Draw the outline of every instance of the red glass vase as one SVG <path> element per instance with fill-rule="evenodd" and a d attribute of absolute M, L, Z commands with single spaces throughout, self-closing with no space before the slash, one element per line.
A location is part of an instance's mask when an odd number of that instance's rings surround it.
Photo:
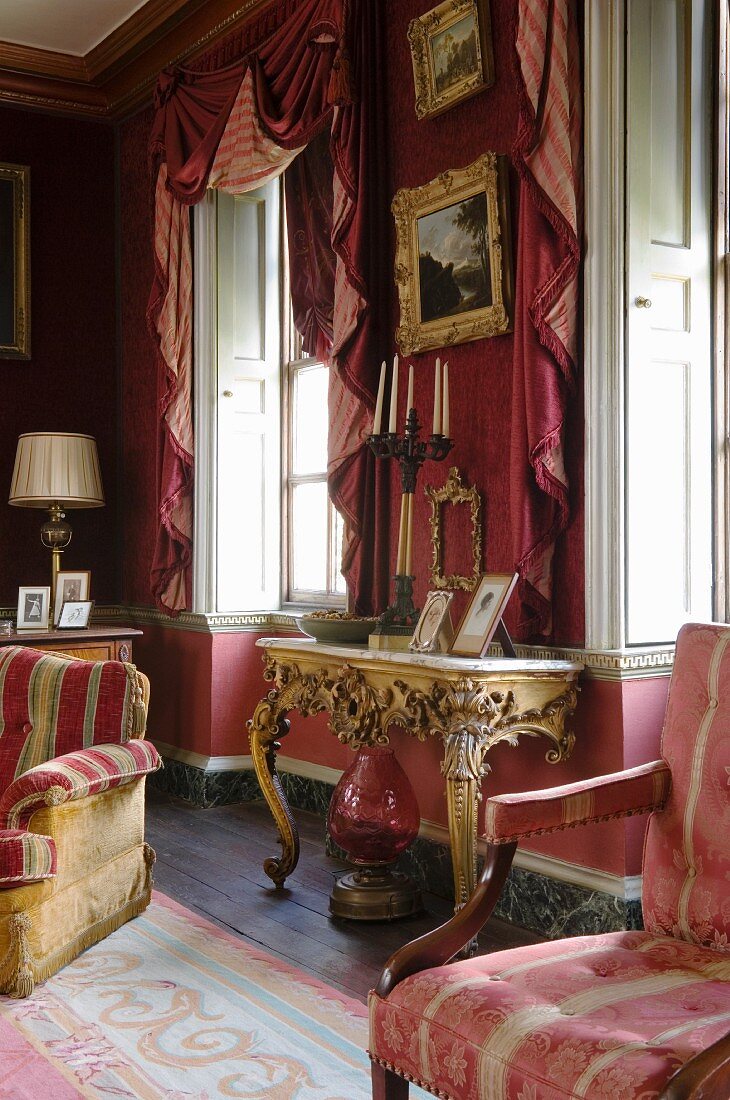
<path fill-rule="evenodd" d="M 339 781 L 332 796 L 328 814 L 328 829 L 335 842 L 347 852 L 353 863 L 363 866 L 373 866 L 391 863 L 412 841 L 418 833 L 420 818 L 418 802 L 407 776 L 396 760 L 393 750 L 385 746 L 364 746 Z"/>

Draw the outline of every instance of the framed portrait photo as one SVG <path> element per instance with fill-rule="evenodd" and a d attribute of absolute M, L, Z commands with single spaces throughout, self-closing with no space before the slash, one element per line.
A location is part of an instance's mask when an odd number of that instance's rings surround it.
<path fill-rule="evenodd" d="M 472 657 L 481 657 L 492 639 L 499 623 L 506 605 L 518 579 L 518 573 L 508 574 L 482 574 L 462 618 L 451 646 L 451 652 L 458 655 Z"/>
<path fill-rule="evenodd" d="M 17 618 L 17 630 L 47 630 L 49 625 L 50 586 L 19 587 Z"/>
<path fill-rule="evenodd" d="M 445 629 L 448 634 L 453 635 L 450 619 L 449 606 L 453 598 L 453 592 L 433 591 L 428 594 L 409 646 L 410 650 L 416 652 L 440 652 L 441 637 Z M 452 641 L 449 636 L 448 642 Z"/>
<path fill-rule="evenodd" d="M 446 0 L 410 22 L 408 32 L 414 73 L 416 114 L 419 119 L 439 114 L 494 83 L 494 67 L 489 6 L 488 0 Z"/>
<path fill-rule="evenodd" d="M 88 601 L 90 593 L 91 573 L 87 570 L 73 572 L 69 571 L 59 571 L 56 578 L 56 584 L 53 596 L 54 618 L 54 625 L 58 624 L 62 606 L 66 602 Z"/>
<path fill-rule="evenodd" d="M 395 278 L 400 300 L 400 323 L 395 336 L 404 355 L 502 334 L 512 330 L 513 280 L 508 205 L 508 158 L 488 151 L 466 168 L 447 171 L 425 185 L 397 191 L 392 204 L 396 230 Z"/>
<path fill-rule="evenodd" d="M 64 602 L 61 608 L 57 625 L 58 629 L 82 629 L 88 627 L 91 613 L 94 605 L 94 601 L 82 600 Z"/>

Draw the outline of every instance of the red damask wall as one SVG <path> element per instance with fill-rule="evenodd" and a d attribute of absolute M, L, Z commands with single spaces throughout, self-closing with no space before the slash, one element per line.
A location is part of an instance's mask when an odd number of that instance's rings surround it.
<path fill-rule="evenodd" d="M 114 135 L 111 125 L 0 107 L 0 160 L 30 166 L 32 359 L 28 362 L 0 358 L 0 603 L 15 606 L 19 584 L 50 584 L 50 553 L 41 546 L 38 531 L 46 513 L 32 509 L 9 507 L 7 502 L 18 434 L 28 431 L 80 431 L 96 436 L 106 499 L 105 508 L 69 513 L 74 538 L 63 559 L 66 569 L 92 569 L 92 598 L 105 603 L 119 600 L 117 521 L 117 383 L 115 293 Z"/>
<path fill-rule="evenodd" d="M 510 528 L 508 475 L 513 337 L 509 334 L 407 358 L 416 366 L 416 399 L 420 421 L 431 427 L 435 355 L 449 359 L 451 380 L 451 433 L 457 444 L 445 462 L 425 465 L 420 473 L 416 502 L 414 558 L 417 604 L 428 589 L 427 565 L 430 561 L 428 518 L 431 513 L 421 487 L 426 483 L 443 485 L 450 464 L 457 465 L 466 480 L 480 488 L 484 503 L 484 568 L 491 572 L 511 571 L 514 563 Z M 503 0 L 490 4 L 495 64 L 495 85 L 437 117 L 417 120 L 414 107 L 415 94 L 407 32 L 410 20 L 433 6 L 428 0 L 401 0 L 388 6 L 387 32 L 388 118 L 383 124 L 390 168 L 390 192 L 427 183 L 443 171 L 465 167 L 487 150 L 509 155 L 517 128 L 517 101 L 513 71 L 516 0 Z M 556 547 L 553 642 L 580 645 L 584 640 L 583 433 L 582 393 L 577 392 L 571 404 L 567 448 L 567 466 L 572 489 L 573 523 Z M 517 180 L 512 172 L 511 222 L 517 225 Z M 392 331 L 400 315 L 394 286 L 392 298 Z M 392 529 L 397 532 L 399 493 L 395 493 Z M 455 618 L 463 610 L 464 596 L 455 599 Z M 387 262 L 392 273 L 393 240 Z M 468 560 L 463 547 L 458 560 Z M 508 613 L 508 621 L 514 626 L 514 613 Z M 390 356 L 398 349 L 393 341 Z"/>

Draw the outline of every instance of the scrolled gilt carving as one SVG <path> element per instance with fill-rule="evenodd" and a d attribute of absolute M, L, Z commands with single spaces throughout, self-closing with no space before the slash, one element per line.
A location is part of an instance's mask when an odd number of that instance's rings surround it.
<path fill-rule="evenodd" d="M 463 485 L 458 467 L 450 467 L 446 484 L 438 489 L 429 485 L 424 486 L 424 491 L 430 503 L 431 509 L 430 525 L 431 529 L 432 558 L 430 570 L 430 581 L 436 589 L 461 589 L 473 592 L 481 573 L 482 545 L 482 531 L 480 519 L 481 499 L 476 487 Z M 442 504 L 468 504 L 470 510 L 473 568 L 471 576 L 456 574 L 445 575 L 443 571 L 442 550 Z"/>
<path fill-rule="evenodd" d="M 330 696 L 331 728 L 341 742 L 355 749 L 365 744 L 388 744 L 387 716 L 393 697 L 392 689 L 379 690 L 369 685 L 360 671 L 346 664 L 339 671 L 336 679 L 331 683 Z"/>

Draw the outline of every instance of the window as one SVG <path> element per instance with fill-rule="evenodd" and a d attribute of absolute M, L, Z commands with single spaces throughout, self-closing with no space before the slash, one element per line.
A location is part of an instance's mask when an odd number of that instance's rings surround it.
<path fill-rule="evenodd" d="M 345 583 L 339 568 L 342 554 L 343 522 L 328 498 L 326 482 L 328 411 L 328 367 L 305 354 L 299 335 L 291 324 L 290 354 L 286 369 L 287 445 L 284 457 L 285 539 L 284 553 L 285 569 L 285 599 L 291 602 L 326 602 L 330 605 L 344 604 Z"/>
<path fill-rule="evenodd" d="M 307 354 L 292 324 L 290 309 L 282 322 L 284 239 L 280 183 L 276 181 L 242 196 L 212 191 L 194 212 L 196 501 L 195 507 L 194 610 L 203 613 L 272 610 L 285 603 L 345 605 L 345 585 L 339 569 L 344 525 L 326 496 L 328 367 Z"/>

